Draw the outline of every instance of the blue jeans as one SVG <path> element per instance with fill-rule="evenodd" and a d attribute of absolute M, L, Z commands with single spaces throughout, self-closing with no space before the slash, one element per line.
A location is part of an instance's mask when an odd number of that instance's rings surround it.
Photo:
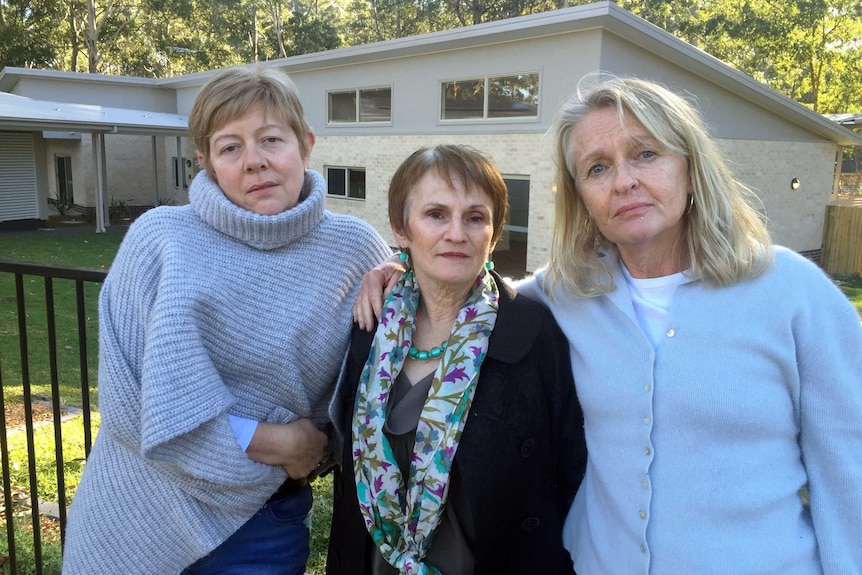
<path fill-rule="evenodd" d="M 180 575 L 303 575 L 310 552 L 308 522 L 312 505 L 311 487 L 307 484 L 301 491 L 281 499 L 265 504 L 251 519 L 213 551 L 182 571 Z"/>

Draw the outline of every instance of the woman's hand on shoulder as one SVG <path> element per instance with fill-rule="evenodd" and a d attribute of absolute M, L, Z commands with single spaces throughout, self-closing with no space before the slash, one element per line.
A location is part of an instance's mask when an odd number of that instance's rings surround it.
<path fill-rule="evenodd" d="M 361 288 L 353 307 L 354 320 L 359 324 L 360 329 L 371 332 L 374 327 L 376 320 L 380 318 L 383 301 L 407 269 L 399 258 L 398 254 L 394 254 L 363 275 Z"/>

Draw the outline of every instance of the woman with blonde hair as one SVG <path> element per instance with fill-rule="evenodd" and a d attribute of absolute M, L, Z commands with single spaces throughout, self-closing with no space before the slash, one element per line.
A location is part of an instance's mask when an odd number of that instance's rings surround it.
<path fill-rule="evenodd" d="M 592 78 L 559 112 L 554 123 L 557 207 L 550 264 L 517 289 L 547 304 L 568 339 L 577 390 L 583 408 L 589 457 L 585 477 L 566 519 L 563 538 L 578 574 L 654 573 L 815 574 L 862 573 L 862 327 L 855 309 L 822 271 L 800 255 L 771 243 L 762 215 L 749 203 L 757 199 L 734 177 L 693 105 L 659 84 L 631 78 Z M 356 313 L 366 321 L 391 266 L 368 273 Z"/>
<path fill-rule="evenodd" d="M 568 516 L 564 538 L 579 573 L 862 573 L 862 328 L 856 310 L 812 262 L 787 249 L 772 245 L 761 214 L 748 203 L 757 199 L 734 177 L 696 110 L 685 99 L 654 83 L 628 78 L 605 78 L 562 106 L 555 121 L 557 209 L 550 265 L 519 290 L 547 303 L 569 339 L 579 397 L 583 404 L 590 458 L 585 479 Z"/>
<path fill-rule="evenodd" d="M 685 159 L 689 178 L 685 186 L 684 220 L 686 231 L 675 254 L 674 267 L 690 267 L 693 275 L 704 278 L 718 286 L 727 286 L 765 270 L 772 261 L 773 250 L 763 217 L 751 206 L 760 202 L 753 193 L 734 177 L 715 142 L 709 135 L 698 112 L 682 98 L 657 84 L 633 79 L 609 79 L 585 95 L 568 102 L 559 110 L 553 127 L 555 142 L 557 205 L 549 271 L 553 283 L 562 282 L 581 296 L 593 295 L 614 289 L 612 279 L 602 261 L 600 248 L 606 242 L 578 187 L 574 132 L 590 112 L 606 108 L 616 110 L 624 131 L 626 119 L 636 120 L 650 136 L 671 152 Z"/>

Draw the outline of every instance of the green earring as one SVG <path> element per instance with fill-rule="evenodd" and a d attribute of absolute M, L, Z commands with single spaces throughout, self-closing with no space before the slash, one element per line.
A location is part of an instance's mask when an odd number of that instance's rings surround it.
<path fill-rule="evenodd" d="M 399 254 L 399 261 L 403 263 L 406 263 L 408 259 L 408 255 L 405 251 L 401 251 Z"/>
<path fill-rule="evenodd" d="M 493 262 L 489 260 L 489 261 L 486 262 L 485 265 L 486 270 L 490 271 L 494 269 L 494 267 L 495 267 Z"/>

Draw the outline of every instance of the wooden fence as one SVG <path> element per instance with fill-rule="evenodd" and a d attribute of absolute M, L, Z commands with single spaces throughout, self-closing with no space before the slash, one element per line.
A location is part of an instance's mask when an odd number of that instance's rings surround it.
<path fill-rule="evenodd" d="M 862 206 L 842 205 L 827 205 L 826 212 L 823 241 L 820 264 L 826 272 L 833 275 L 845 275 L 862 274 Z"/>

